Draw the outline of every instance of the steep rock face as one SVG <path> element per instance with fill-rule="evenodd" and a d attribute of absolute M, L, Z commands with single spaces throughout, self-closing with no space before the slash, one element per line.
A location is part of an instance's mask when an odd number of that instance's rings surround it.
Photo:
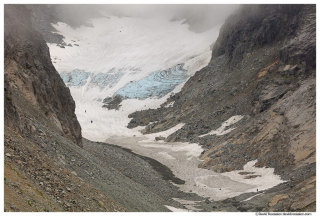
<path fill-rule="evenodd" d="M 239 9 L 238 13 L 231 15 L 221 29 L 219 37 L 214 45 L 212 55 L 215 58 L 224 54 L 230 57 L 230 60 L 233 64 L 242 59 L 245 54 L 249 53 L 255 49 L 263 46 L 277 43 L 287 37 L 291 37 L 297 28 L 300 17 L 296 15 L 303 9 L 300 5 L 247 5 Z"/>
<path fill-rule="evenodd" d="M 315 184 L 312 180 L 315 176 L 315 115 L 316 111 L 315 100 L 315 68 L 316 64 L 315 57 L 316 44 L 315 5 L 247 5 L 242 7 L 228 19 L 221 29 L 219 36 L 213 48 L 211 61 L 208 66 L 199 71 L 187 81 L 181 92 L 170 97 L 167 102 L 159 109 L 132 113 L 129 117 L 133 118 L 127 127 L 143 126 L 148 125 L 143 132 L 152 133 L 168 129 L 182 122 L 187 124 L 181 129 L 168 137 L 166 141 L 184 141 L 200 143 L 205 150 L 201 156 L 204 162 L 199 166 L 219 172 L 226 172 L 241 168 L 249 161 L 258 159 L 256 166 L 263 166 L 274 167 L 276 173 L 280 174 L 282 178 L 289 181 L 290 188 L 281 189 L 276 193 L 286 193 L 285 199 L 277 200 L 276 204 L 267 199 L 263 200 L 264 204 L 264 210 L 289 210 L 293 211 L 302 210 L 315 210 Z M 225 129 L 226 133 L 211 135 L 205 135 L 213 131 L 218 131 L 223 122 L 236 115 L 244 116 L 241 120 Z M 174 101 L 173 107 L 166 106 Z"/>
<path fill-rule="evenodd" d="M 4 46 L 5 70 L 4 74 L 5 84 L 5 125 L 19 130 L 23 133 L 29 133 L 30 126 L 32 125 L 28 119 L 21 118 L 24 116 L 23 111 L 24 107 L 18 106 L 18 98 L 17 94 L 24 97 L 31 104 L 42 111 L 56 126 L 61 132 L 72 139 L 77 145 L 81 146 L 81 128 L 75 114 L 75 104 L 72 98 L 69 90 L 64 84 L 51 62 L 49 50 L 43 38 L 32 26 L 29 12 L 25 6 L 17 5 L 6 5 L 4 18 L 5 24 L 4 40 L 5 40 Z"/>

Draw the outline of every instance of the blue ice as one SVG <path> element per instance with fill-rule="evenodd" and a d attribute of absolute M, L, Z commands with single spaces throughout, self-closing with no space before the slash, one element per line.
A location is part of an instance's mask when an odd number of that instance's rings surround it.
<path fill-rule="evenodd" d="M 104 89 L 107 86 L 111 86 L 117 82 L 124 74 L 125 73 L 120 72 L 113 74 L 103 73 L 99 73 L 91 77 L 91 83 L 96 85 L 100 87 L 100 90 Z"/>
<path fill-rule="evenodd" d="M 156 71 L 152 73 L 148 76 L 138 81 L 129 83 L 115 93 L 115 95 L 120 95 L 126 98 L 132 98 L 145 99 L 151 97 L 155 97 L 160 98 L 164 96 L 173 90 L 176 86 L 185 81 L 188 77 L 186 70 L 183 69 L 183 64 L 180 64 L 168 69 L 160 71 Z"/>
<path fill-rule="evenodd" d="M 92 73 L 86 72 L 82 70 L 81 70 L 76 69 L 71 72 L 62 72 L 60 75 L 64 82 L 67 83 L 72 86 L 82 86 L 86 84 L 86 81 L 91 74 Z"/>
<path fill-rule="evenodd" d="M 70 86 L 84 86 L 87 82 L 88 77 L 91 77 L 91 80 L 90 85 L 97 86 L 99 86 L 100 90 L 104 89 L 107 86 L 111 86 L 116 83 L 118 82 L 118 80 L 125 74 L 122 72 L 116 72 L 115 69 L 111 69 L 111 70 L 105 73 L 100 73 L 96 74 L 82 70 L 74 69 L 76 70 L 74 70 L 70 72 L 62 72 L 60 75 L 64 82 Z"/>

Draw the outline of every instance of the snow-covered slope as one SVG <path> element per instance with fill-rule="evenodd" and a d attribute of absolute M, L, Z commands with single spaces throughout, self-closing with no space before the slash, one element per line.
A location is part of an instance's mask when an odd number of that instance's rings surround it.
<path fill-rule="evenodd" d="M 62 47 L 55 44 L 48 44 L 50 49 L 51 57 L 54 65 L 69 88 L 76 103 L 76 113 L 82 128 L 83 136 L 90 139 L 102 141 L 113 135 L 119 135 L 126 136 L 139 135 L 138 129 L 130 130 L 125 127 L 130 120 L 127 116 L 134 111 L 151 108 L 156 108 L 167 99 L 171 92 L 176 92 L 180 90 L 187 79 L 198 70 L 207 65 L 211 57 L 210 46 L 217 37 L 220 26 L 217 26 L 209 31 L 199 34 L 189 31 L 188 26 L 181 21 L 175 22 L 169 22 L 169 17 L 159 17 L 151 19 L 131 18 L 127 17 L 121 18 L 110 15 L 108 18 L 101 18 L 92 20 L 93 27 L 82 27 L 74 29 L 63 23 L 58 23 L 55 27 L 65 38 L 65 42 L 71 45 Z M 117 111 L 103 108 L 103 99 L 114 96 L 116 93 L 128 99 L 121 103 L 121 108 Z"/>

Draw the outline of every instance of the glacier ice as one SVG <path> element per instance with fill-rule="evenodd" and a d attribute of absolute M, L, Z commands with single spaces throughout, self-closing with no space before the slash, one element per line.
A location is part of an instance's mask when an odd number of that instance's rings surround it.
<path fill-rule="evenodd" d="M 171 68 L 164 70 L 159 70 L 152 73 L 148 76 L 144 78 L 137 81 L 132 81 L 127 84 L 123 87 L 116 91 L 114 95 L 119 95 L 126 99 L 131 98 L 145 99 L 149 97 L 160 98 L 164 96 L 170 92 L 178 85 L 183 82 L 189 77 L 186 70 L 182 68 L 184 64 L 179 64 Z M 111 86 L 118 82 L 120 78 L 124 75 L 123 69 L 116 70 L 112 69 L 106 73 L 99 73 L 97 74 L 89 72 L 86 72 L 83 70 L 76 69 L 70 72 L 62 72 L 60 75 L 64 82 L 70 86 L 83 86 L 86 84 L 89 77 L 91 78 L 89 84 L 92 88 L 92 86 L 98 86 L 102 91 L 106 86 Z"/>
<path fill-rule="evenodd" d="M 70 86 L 84 86 L 87 82 L 87 81 L 90 76 L 90 85 L 93 86 L 98 86 L 102 91 L 105 87 L 114 85 L 124 74 L 123 72 L 113 73 L 115 69 L 113 69 L 106 73 L 101 73 L 95 74 L 90 72 L 86 72 L 83 70 L 76 69 L 70 72 L 62 72 L 60 75 L 64 82 Z"/>
<path fill-rule="evenodd" d="M 84 86 L 86 83 L 86 81 L 91 74 L 90 72 L 85 72 L 84 70 L 80 70 L 76 69 L 71 72 L 62 72 L 60 75 L 63 80 L 65 83 L 70 85 L 71 86 Z"/>
<path fill-rule="evenodd" d="M 120 95 L 125 98 L 134 98 L 145 99 L 149 97 L 161 98 L 173 90 L 176 86 L 185 81 L 188 77 L 186 70 L 182 69 L 184 64 L 179 64 L 175 66 L 166 70 L 159 70 L 152 73 L 148 76 L 138 81 L 128 83 L 122 88 L 115 92 L 115 95 Z"/>
<path fill-rule="evenodd" d="M 159 108 L 166 101 L 170 94 L 179 92 L 188 78 L 209 63 L 211 56 L 209 47 L 218 36 L 220 24 L 208 31 L 199 34 L 189 31 L 188 25 L 181 25 L 182 21 L 170 22 L 170 18 L 165 16 L 152 19 L 146 19 L 130 17 L 118 17 L 110 15 L 108 19 L 104 18 L 91 19 L 94 27 L 81 26 L 74 29 L 64 23 L 53 24 L 59 34 L 63 35 L 66 43 L 76 42 L 79 46 L 61 48 L 55 44 L 48 44 L 51 56 L 55 60 L 53 64 L 69 88 L 76 104 L 76 114 L 82 128 L 83 137 L 102 142 L 109 137 L 120 134 L 127 136 L 139 135 L 138 130 L 128 129 L 127 125 L 130 121 L 128 115 L 138 110 Z M 121 107 L 117 110 L 110 110 L 103 108 L 103 99 L 117 95 L 121 95 L 127 98 L 121 102 Z M 94 124 L 89 123 L 92 119 Z"/>

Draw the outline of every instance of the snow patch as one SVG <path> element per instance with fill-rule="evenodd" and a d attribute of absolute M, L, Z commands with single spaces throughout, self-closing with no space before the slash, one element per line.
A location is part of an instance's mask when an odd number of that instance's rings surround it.
<path fill-rule="evenodd" d="M 148 139 L 146 139 L 141 141 L 142 142 L 147 142 L 154 141 L 155 139 L 155 137 L 161 137 L 159 136 L 167 138 L 169 136 L 182 128 L 185 124 L 184 123 L 180 123 L 175 126 L 165 131 L 160 132 L 156 133 L 146 134 L 143 136 Z M 157 142 L 165 142 L 161 140 L 159 141 Z"/>
<path fill-rule="evenodd" d="M 203 150 L 201 146 L 195 143 L 166 143 L 164 142 L 160 144 L 153 143 L 155 144 L 146 144 L 140 145 L 147 148 L 154 148 L 167 149 L 174 152 L 185 152 L 186 157 L 187 156 L 193 157 L 198 158 Z M 143 141 L 145 141 L 144 139 Z"/>
<path fill-rule="evenodd" d="M 243 193 L 254 192 L 265 190 L 274 187 L 279 184 L 280 184 L 286 181 L 281 180 L 280 176 L 274 174 L 274 168 L 258 168 L 253 166 L 258 160 L 248 162 L 244 167 L 244 170 L 240 170 L 224 173 L 214 173 L 210 175 L 204 175 L 195 177 L 195 181 L 199 191 L 206 191 L 207 194 L 211 194 L 211 198 L 215 197 L 214 200 L 220 200 L 239 195 Z M 239 172 L 254 172 L 254 175 L 261 175 L 261 177 L 252 178 L 245 179 L 245 175 L 240 175 Z"/>
<path fill-rule="evenodd" d="M 198 211 L 200 210 L 195 207 L 198 206 L 201 201 L 186 200 L 177 198 L 171 198 L 174 200 L 178 202 L 183 205 L 189 210 L 194 211 Z"/>
<path fill-rule="evenodd" d="M 175 212 L 189 212 L 189 210 L 185 209 L 177 208 L 170 206 L 166 205 L 164 206 L 170 210 L 170 211 Z"/>
<path fill-rule="evenodd" d="M 171 156 L 169 153 L 165 152 L 159 152 L 157 153 L 167 159 L 171 160 L 175 160 L 176 158 Z"/>
<path fill-rule="evenodd" d="M 256 194 L 240 202 L 245 202 L 251 200 L 252 198 L 265 194 L 263 193 L 260 193 Z"/>
<path fill-rule="evenodd" d="M 171 102 L 165 106 L 164 107 L 166 108 L 173 107 L 173 106 L 175 102 L 174 100 L 173 102 Z"/>
<path fill-rule="evenodd" d="M 274 174 L 274 168 L 268 168 L 264 167 L 260 168 L 259 167 L 255 167 L 257 160 L 256 160 L 248 162 L 245 166 L 243 170 L 239 170 L 223 173 L 222 174 L 222 175 L 230 178 L 238 182 L 246 184 L 250 184 L 254 186 L 254 187 L 249 190 L 245 191 L 248 192 L 253 192 L 265 190 L 273 187 L 281 183 L 285 182 L 287 182 L 283 180 L 282 181 L 280 176 Z M 258 175 L 258 177 L 247 179 L 244 177 L 248 175 L 242 175 L 238 174 L 241 172 L 247 172 L 254 173 L 251 175 Z"/>
<path fill-rule="evenodd" d="M 226 130 L 225 131 L 226 127 L 230 126 L 236 123 L 242 119 L 244 117 L 240 115 L 238 115 L 230 118 L 224 122 L 222 123 L 221 127 L 220 127 L 216 130 L 212 130 L 212 131 L 206 134 L 201 135 L 198 137 L 203 137 L 209 135 L 215 135 L 219 136 L 224 135 L 230 132 L 236 128 L 230 128 Z"/>

